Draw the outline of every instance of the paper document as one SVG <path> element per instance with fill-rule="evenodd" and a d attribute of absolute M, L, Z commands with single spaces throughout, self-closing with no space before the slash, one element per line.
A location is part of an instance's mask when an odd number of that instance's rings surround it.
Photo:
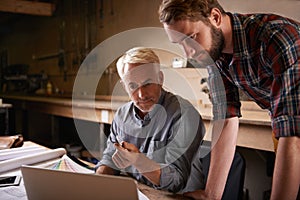
<path fill-rule="evenodd" d="M 44 150 L 40 152 L 22 156 L 6 160 L 0 162 L 0 173 L 3 172 L 21 167 L 23 165 L 28 165 L 37 163 L 49 160 L 54 158 L 58 158 L 66 153 L 66 150 L 63 148 L 56 148 L 58 149 L 44 151 Z"/>
<path fill-rule="evenodd" d="M 80 165 L 75 162 L 70 158 L 66 155 L 63 155 L 61 159 L 52 166 L 51 166 L 47 168 L 54 169 L 68 171 L 72 172 L 83 173 L 94 173 L 94 171 Z"/>
<path fill-rule="evenodd" d="M 27 147 L 22 147 L 14 148 L 10 149 L 0 150 L 0 161 L 11 159 L 27 155 L 32 155 L 32 154 L 41 152 L 49 150 L 49 149 L 43 147 L 35 146 L 29 146 Z"/>
<path fill-rule="evenodd" d="M 138 191 L 138 196 L 139 200 L 149 200 L 149 198 L 139 190 Z"/>

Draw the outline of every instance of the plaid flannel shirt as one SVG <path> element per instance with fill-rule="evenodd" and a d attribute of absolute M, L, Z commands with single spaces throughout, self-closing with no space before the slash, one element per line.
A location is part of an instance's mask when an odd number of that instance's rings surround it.
<path fill-rule="evenodd" d="M 277 137 L 300 136 L 300 71 L 299 67 L 300 63 L 300 24 L 293 20 L 276 15 L 270 14 L 248 14 L 248 15 L 228 13 L 231 18 L 233 29 L 233 55 L 222 54 L 221 58 L 215 62 L 220 73 L 219 77 L 215 77 L 210 80 L 212 87 L 219 80 L 223 80 L 225 91 L 220 93 L 221 87 L 212 89 L 212 96 L 214 107 L 214 115 L 215 119 L 227 117 L 241 116 L 238 89 L 242 90 L 254 101 L 262 108 L 269 110 L 272 122 L 272 129 Z"/>

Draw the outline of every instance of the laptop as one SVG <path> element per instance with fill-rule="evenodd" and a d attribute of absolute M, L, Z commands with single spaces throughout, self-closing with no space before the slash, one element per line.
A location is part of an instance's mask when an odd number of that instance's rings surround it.
<path fill-rule="evenodd" d="M 124 177 L 107 175 L 102 175 L 78 173 L 70 172 L 66 171 L 41 168 L 30 166 L 22 166 L 21 170 L 24 182 L 28 200 L 60 200 L 58 199 L 67 200 L 100 199 L 107 200 L 114 199 L 131 200 L 138 200 L 138 194 L 137 183 L 135 180 L 128 177 Z"/>

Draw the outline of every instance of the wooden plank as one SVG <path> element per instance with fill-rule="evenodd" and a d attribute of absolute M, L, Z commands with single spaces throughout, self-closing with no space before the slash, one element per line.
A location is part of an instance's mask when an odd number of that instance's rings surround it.
<path fill-rule="evenodd" d="M 272 130 L 271 126 L 262 125 L 248 124 L 240 124 L 239 126 L 237 142 L 237 146 L 255 149 L 274 152 L 274 146 L 272 138 Z M 206 133 L 204 137 L 204 140 L 211 141 L 212 136 L 211 129 L 212 128 L 209 120 L 203 120 L 206 128 Z"/>
<path fill-rule="evenodd" d="M 0 3 L 0 11 L 6 12 L 10 12 L 24 14 L 36 15 L 45 16 L 52 16 L 55 9 L 55 5 L 51 3 L 41 2 L 34 1 L 20 0 L 1 0 Z"/>

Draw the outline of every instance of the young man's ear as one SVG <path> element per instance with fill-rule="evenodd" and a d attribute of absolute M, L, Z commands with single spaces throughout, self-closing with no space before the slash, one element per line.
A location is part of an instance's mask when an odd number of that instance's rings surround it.
<path fill-rule="evenodd" d="M 211 23 L 212 24 L 217 27 L 220 27 L 221 26 L 222 18 L 222 14 L 220 10 L 216 8 L 212 8 L 209 18 L 209 19 Z"/>

